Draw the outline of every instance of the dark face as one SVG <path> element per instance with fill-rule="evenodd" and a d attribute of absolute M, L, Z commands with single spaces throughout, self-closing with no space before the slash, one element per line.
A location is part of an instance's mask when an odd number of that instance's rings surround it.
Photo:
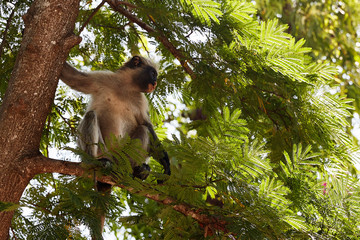
<path fill-rule="evenodd" d="M 135 84 L 139 87 L 141 92 L 145 92 L 149 93 L 155 90 L 157 83 L 157 72 L 155 68 L 149 65 L 148 64 L 146 60 L 139 56 L 135 56 L 123 65 L 125 66 L 123 67 L 133 69 L 135 70 L 133 78 Z"/>

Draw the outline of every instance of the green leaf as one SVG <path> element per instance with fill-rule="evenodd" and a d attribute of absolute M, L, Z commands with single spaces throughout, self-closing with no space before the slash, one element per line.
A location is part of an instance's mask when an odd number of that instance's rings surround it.
<path fill-rule="evenodd" d="M 7 202 L 1 202 L 0 200 L 0 212 L 5 211 L 13 211 L 19 208 L 20 206 L 21 205 L 13 203 Z"/>
<path fill-rule="evenodd" d="M 294 228 L 298 230 L 307 231 L 308 229 L 308 228 L 305 222 L 305 219 L 299 216 L 286 216 L 282 219 Z"/>
<path fill-rule="evenodd" d="M 183 5 L 191 9 L 192 14 L 202 21 L 202 22 L 208 24 L 206 25 L 211 25 L 211 20 L 218 24 L 220 22 L 219 21 L 218 17 L 222 16 L 222 13 L 219 8 L 220 8 L 220 4 L 211 0 L 183 0 L 181 1 Z"/>

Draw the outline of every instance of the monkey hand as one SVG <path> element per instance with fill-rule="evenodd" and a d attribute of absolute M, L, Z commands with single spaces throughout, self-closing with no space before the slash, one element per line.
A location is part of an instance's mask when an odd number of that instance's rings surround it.
<path fill-rule="evenodd" d="M 142 180 L 144 180 L 148 177 L 150 170 L 151 170 L 149 165 L 144 163 L 140 166 L 138 166 L 134 167 L 133 172 L 133 176 L 138 178 Z"/>

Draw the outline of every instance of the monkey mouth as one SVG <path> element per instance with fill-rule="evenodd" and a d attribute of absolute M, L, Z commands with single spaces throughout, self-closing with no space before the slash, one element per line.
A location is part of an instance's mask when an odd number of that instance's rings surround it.
<path fill-rule="evenodd" d="M 150 83 L 149 82 L 148 87 L 146 91 L 144 92 L 149 93 L 150 93 L 154 91 L 157 85 L 157 83 L 155 80 L 154 84 Z"/>

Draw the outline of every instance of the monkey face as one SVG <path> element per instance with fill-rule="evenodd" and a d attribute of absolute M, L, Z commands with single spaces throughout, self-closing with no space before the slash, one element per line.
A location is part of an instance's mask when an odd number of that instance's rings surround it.
<path fill-rule="evenodd" d="M 139 77 L 141 88 L 144 91 L 142 92 L 150 93 L 154 91 L 157 85 L 157 71 L 151 66 L 147 66 L 142 72 Z M 141 79 L 142 77 L 142 81 Z"/>
<path fill-rule="evenodd" d="M 133 78 L 134 84 L 136 84 L 139 88 L 141 92 L 151 93 L 155 90 L 157 83 L 157 75 L 158 75 L 156 70 L 151 64 L 148 60 L 139 56 L 135 56 L 123 65 L 125 66 L 123 67 L 128 68 L 134 70 L 132 78 Z"/>

